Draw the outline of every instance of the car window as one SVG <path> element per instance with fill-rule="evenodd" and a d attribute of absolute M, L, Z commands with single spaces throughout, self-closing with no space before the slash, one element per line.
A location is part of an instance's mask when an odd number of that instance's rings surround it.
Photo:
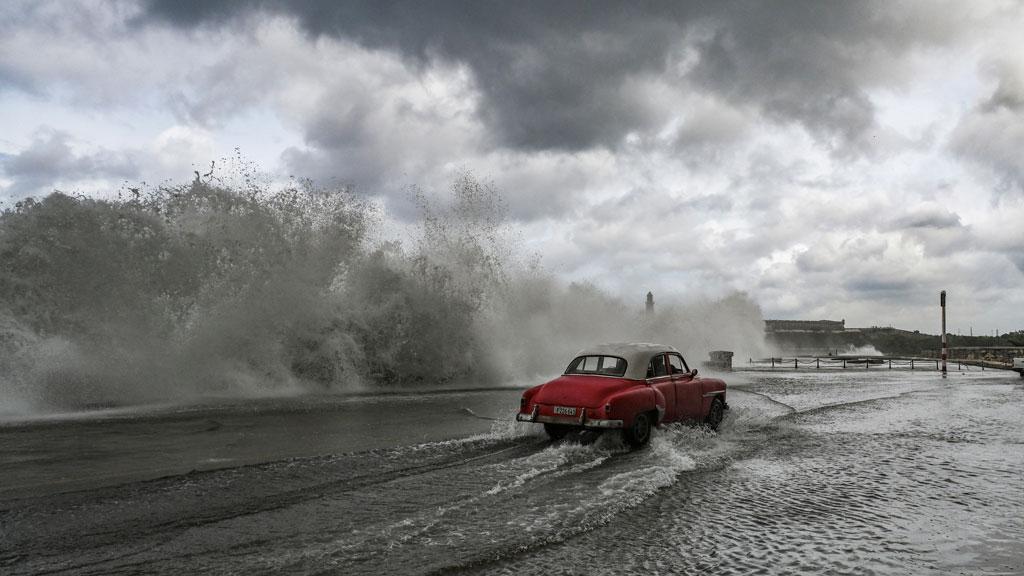
<path fill-rule="evenodd" d="M 668 356 L 670 371 L 671 374 L 680 374 L 688 371 L 684 367 L 681 357 L 677 356 L 673 354 Z"/>
<path fill-rule="evenodd" d="M 627 364 L 624 359 L 612 356 L 598 355 L 589 355 L 576 358 L 569 366 L 564 374 L 588 374 L 603 375 L 621 377 L 625 374 Z"/>
<path fill-rule="evenodd" d="M 654 378 L 667 375 L 667 371 L 664 359 L 664 355 L 659 355 L 652 358 L 648 367 L 648 378 Z"/>

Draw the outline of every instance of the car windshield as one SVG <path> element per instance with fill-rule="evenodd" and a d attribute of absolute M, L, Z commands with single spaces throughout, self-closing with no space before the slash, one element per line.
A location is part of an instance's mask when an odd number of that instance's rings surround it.
<path fill-rule="evenodd" d="M 627 364 L 624 359 L 612 356 L 596 355 L 586 355 L 575 358 L 564 373 L 567 374 L 584 374 L 601 375 L 621 377 L 625 374 Z"/>

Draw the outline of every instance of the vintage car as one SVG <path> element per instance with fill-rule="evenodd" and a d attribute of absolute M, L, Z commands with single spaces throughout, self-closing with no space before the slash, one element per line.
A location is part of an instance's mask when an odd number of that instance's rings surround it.
<path fill-rule="evenodd" d="M 621 429 L 625 441 L 634 446 L 641 446 L 649 440 L 653 426 L 664 422 L 693 421 L 717 430 L 727 409 L 725 381 L 699 377 L 696 369 L 690 369 L 680 352 L 671 346 L 645 343 L 619 343 L 601 345 L 581 351 L 569 364 L 563 375 L 547 383 L 528 389 L 523 394 L 517 420 L 523 422 L 543 423 L 547 434 L 556 440 L 574 429 Z"/>

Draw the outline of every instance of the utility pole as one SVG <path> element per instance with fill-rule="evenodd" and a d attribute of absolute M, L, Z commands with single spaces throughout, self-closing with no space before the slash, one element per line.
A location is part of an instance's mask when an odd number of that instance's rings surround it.
<path fill-rule="evenodd" d="M 942 336 L 941 367 L 942 377 L 946 379 L 947 373 L 948 341 L 947 342 L 946 325 L 946 292 L 944 289 L 940 294 L 940 301 L 942 324 Z"/>

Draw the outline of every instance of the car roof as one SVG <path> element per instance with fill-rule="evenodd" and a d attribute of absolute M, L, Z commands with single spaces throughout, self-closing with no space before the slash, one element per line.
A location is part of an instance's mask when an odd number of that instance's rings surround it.
<path fill-rule="evenodd" d="M 642 380 L 646 378 L 648 364 L 652 356 L 662 353 L 669 352 L 680 353 L 677 349 L 671 346 L 653 343 L 607 343 L 593 346 L 581 350 L 575 357 L 587 355 L 608 355 L 620 357 L 627 361 L 627 369 L 623 378 Z"/>

